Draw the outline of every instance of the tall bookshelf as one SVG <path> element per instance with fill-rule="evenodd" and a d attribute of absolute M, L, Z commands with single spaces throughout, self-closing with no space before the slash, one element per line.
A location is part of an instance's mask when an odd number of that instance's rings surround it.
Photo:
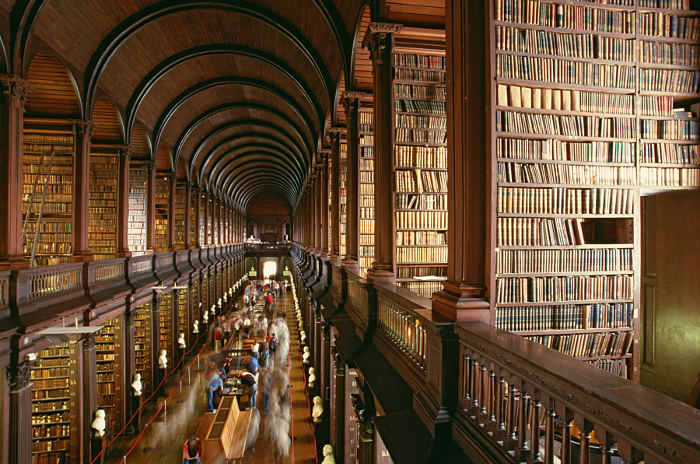
<path fill-rule="evenodd" d="M 192 248 L 196 248 L 198 237 L 198 231 L 199 223 L 198 219 L 196 215 L 196 204 L 198 197 L 197 189 L 191 188 L 190 215 L 190 241 L 189 246 Z"/>
<path fill-rule="evenodd" d="M 32 431 L 33 463 L 40 464 L 51 462 L 69 462 L 71 446 L 71 405 L 77 403 L 79 394 L 77 381 L 71 386 L 70 377 L 78 375 L 76 345 L 64 343 L 40 351 L 37 356 L 37 362 L 31 369 L 30 375 L 32 380 Z"/>
<path fill-rule="evenodd" d="M 538 12 L 528 9 L 535 5 L 505 0 L 495 0 L 491 11 L 492 31 L 491 79 L 492 233 L 496 237 L 492 257 L 491 299 L 495 309 L 495 324 L 623 377 L 639 380 L 640 228 L 640 196 L 671 190 L 695 188 L 700 184 L 698 160 L 698 119 L 689 106 L 699 100 L 698 46 L 700 37 L 699 11 L 689 10 L 689 1 L 632 0 L 603 3 L 540 2 Z"/>
<path fill-rule="evenodd" d="M 201 314 L 199 284 L 199 280 L 193 280 L 190 288 L 192 296 L 192 322 L 189 330 L 191 330 L 191 326 L 194 320 L 201 320 Z"/>
<path fill-rule="evenodd" d="M 202 314 L 209 311 L 211 304 L 209 300 L 209 276 L 205 275 L 202 279 L 201 284 L 201 308 Z M 211 318 L 208 319 L 211 321 Z M 203 329 L 206 330 L 206 328 Z"/>
<path fill-rule="evenodd" d="M 347 187 L 346 183 L 347 163 L 347 139 L 341 139 L 340 144 L 340 214 L 340 224 L 339 228 L 340 234 L 340 253 L 342 258 L 346 257 L 347 249 Z"/>
<path fill-rule="evenodd" d="M 141 375 L 143 390 L 143 394 L 147 395 L 153 390 L 152 367 L 152 342 L 151 338 L 152 322 L 152 316 L 151 303 L 145 303 L 137 308 L 135 312 L 134 323 L 134 335 L 135 341 L 134 345 L 135 355 L 135 372 Z"/>
<path fill-rule="evenodd" d="M 169 208 L 170 182 L 168 174 L 158 173 L 156 180 L 155 205 L 155 242 L 156 252 L 163 252 L 168 251 L 168 234 Z"/>
<path fill-rule="evenodd" d="M 174 221 L 175 233 L 174 242 L 176 250 L 183 250 L 186 248 L 185 239 L 185 219 L 186 197 L 186 185 L 182 182 L 177 182 L 175 190 Z"/>
<path fill-rule="evenodd" d="M 208 226 L 205 222 L 205 212 L 208 205 L 207 200 L 205 194 L 201 194 L 200 202 L 201 200 L 200 208 L 199 227 L 199 231 L 198 231 L 200 243 L 202 246 L 206 246 L 209 244 L 205 242 L 205 228 Z"/>
<path fill-rule="evenodd" d="M 361 272 L 365 272 L 372 264 L 374 260 L 374 181 L 374 138 L 373 113 L 371 108 L 360 108 L 359 115 L 359 141 L 358 145 L 359 153 L 359 195 L 360 199 L 359 210 L 359 263 Z"/>
<path fill-rule="evenodd" d="M 411 291 L 428 297 L 442 288 L 441 281 L 445 279 L 447 268 L 447 175 L 446 131 L 447 127 L 446 111 L 445 62 L 444 51 L 407 49 L 397 47 L 394 51 L 393 109 L 394 119 L 394 162 L 395 192 L 394 196 L 396 277 L 399 285 Z"/>
<path fill-rule="evenodd" d="M 93 151 L 90 155 L 90 182 L 89 205 L 89 229 L 88 240 L 89 248 L 95 260 L 111 259 L 116 258 L 117 250 L 117 215 L 119 162 L 118 155 L 109 153 L 102 153 Z"/>
<path fill-rule="evenodd" d="M 146 252 L 147 246 L 147 189 L 148 171 L 145 166 L 131 166 L 129 172 L 129 202 L 128 225 L 128 239 L 129 249 L 134 256 L 142 255 Z"/>
<path fill-rule="evenodd" d="M 167 356 L 168 360 L 174 360 L 174 354 L 173 348 L 176 338 L 176 334 L 173 333 L 173 295 L 172 292 L 163 295 L 159 305 L 159 321 L 158 325 L 159 329 L 159 350 L 167 350 Z"/>
<path fill-rule="evenodd" d="M 122 359 L 122 326 L 118 317 L 103 323 L 104 327 L 97 333 L 95 341 L 96 355 L 97 389 L 97 406 L 105 411 L 108 424 L 108 431 L 114 433 L 118 432 L 123 421 L 122 413 L 124 409 L 122 401 L 122 389 L 125 384 L 120 363 Z"/>
<path fill-rule="evenodd" d="M 175 341 L 179 336 L 179 332 L 184 332 L 186 337 L 185 340 L 188 339 L 187 335 L 189 332 L 189 326 L 190 324 L 188 319 L 189 297 L 189 288 L 177 290 L 178 294 L 177 302 L 178 302 L 177 308 L 178 328 L 178 332 L 175 336 Z"/>
<path fill-rule="evenodd" d="M 205 202 L 208 213 L 206 225 L 208 233 L 208 245 L 215 243 L 215 238 L 214 234 L 212 230 L 213 218 L 213 210 L 212 205 L 213 201 L 210 199 Z"/>
<path fill-rule="evenodd" d="M 72 249 L 73 177 L 74 145 L 74 136 L 72 131 L 56 130 L 32 129 L 33 123 L 26 119 L 23 144 L 23 192 L 22 201 L 23 223 L 23 252 L 26 259 L 31 259 L 33 252 L 35 257 L 31 265 L 40 266 L 58 264 L 70 261 Z M 54 155 L 50 156 L 52 147 Z"/>

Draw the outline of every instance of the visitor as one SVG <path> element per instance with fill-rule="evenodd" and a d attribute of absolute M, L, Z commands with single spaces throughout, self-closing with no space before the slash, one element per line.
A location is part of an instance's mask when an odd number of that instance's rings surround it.
<path fill-rule="evenodd" d="M 267 363 L 269 355 L 269 344 L 266 338 L 262 340 L 261 346 L 260 363 L 261 367 L 266 368 L 267 368 Z"/>
<path fill-rule="evenodd" d="M 253 409 L 256 407 L 257 385 L 256 376 L 250 372 L 245 371 L 239 375 L 239 379 L 242 385 L 248 387 L 248 392 L 249 400 L 248 405 L 249 409 Z"/>
<path fill-rule="evenodd" d="M 216 412 L 216 408 L 214 406 L 215 393 L 218 392 L 220 395 L 223 391 L 223 382 L 219 374 L 215 372 L 211 377 L 208 384 L 207 389 L 208 404 L 209 408 L 209 412 L 214 413 Z"/>
<path fill-rule="evenodd" d="M 191 437 L 185 441 L 183 448 L 183 464 L 197 464 L 200 462 L 201 444 L 200 440 L 196 434 Z"/>

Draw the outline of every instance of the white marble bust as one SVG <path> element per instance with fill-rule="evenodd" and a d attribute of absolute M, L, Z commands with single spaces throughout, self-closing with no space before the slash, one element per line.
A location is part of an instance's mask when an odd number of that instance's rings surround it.
<path fill-rule="evenodd" d="M 91 428 L 93 432 L 93 437 L 103 437 L 105 433 L 106 426 L 105 415 L 105 411 L 102 409 L 98 409 L 95 414 L 95 418 L 92 423 Z"/>
<path fill-rule="evenodd" d="M 335 461 L 333 455 L 333 450 L 332 445 L 328 444 L 324 445 L 322 453 L 323 453 L 323 460 L 321 464 L 335 464 Z"/>
<path fill-rule="evenodd" d="M 184 350 L 185 348 L 186 350 L 186 345 L 185 336 L 184 332 L 181 332 L 180 331 L 178 340 L 177 340 L 179 348 Z"/>
<path fill-rule="evenodd" d="M 310 355 L 309 347 L 304 345 L 302 358 L 303 364 L 309 364 L 310 360 L 309 361 Z"/>
<path fill-rule="evenodd" d="M 193 323 L 193 328 L 192 332 L 195 334 L 198 334 L 199 332 L 199 322 L 198 320 L 194 320 Z"/>
<path fill-rule="evenodd" d="M 134 379 L 131 384 L 132 391 L 134 396 L 139 397 L 137 396 L 141 396 L 143 387 L 142 385 L 141 376 L 138 372 L 134 375 Z"/>
<path fill-rule="evenodd" d="M 322 401 L 319 395 L 313 398 L 312 417 L 314 423 L 319 423 L 322 421 L 323 411 Z"/>
<path fill-rule="evenodd" d="M 168 362 L 167 355 L 167 351 L 165 350 L 160 350 L 160 355 L 158 359 L 158 364 L 160 369 L 167 369 Z"/>
<path fill-rule="evenodd" d="M 308 380 L 307 383 L 309 388 L 313 388 L 316 380 L 315 369 L 314 367 L 310 367 L 309 370 Z"/>

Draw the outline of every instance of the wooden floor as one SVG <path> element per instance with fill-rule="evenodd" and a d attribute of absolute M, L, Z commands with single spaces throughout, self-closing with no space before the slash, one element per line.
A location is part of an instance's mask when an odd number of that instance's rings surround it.
<path fill-rule="evenodd" d="M 110 463 L 124 462 L 123 455 L 133 447 L 126 460 L 127 464 L 164 463 L 180 463 L 182 458 L 182 447 L 185 440 L 195 432 L 207 408 L 204 384 L 204 376 L 208 359 L 217 356 L 207 346 L 199 357 L 199 364 L 196 360 L 190 369 L 189 384 L 186 368 L 181 371 L 185 374 L 182 386 L 176 380 L 180 375 L 172 375 L 173 379 L 166 386 L 166 396 L 173 395 L 153 422 L 145 430 L 137 444 L 135 436 L 124 436 L 117 439 L 111 446 L 105 462 Z M 291 370 L 290 381 L 292 404 L 292 426 L 289 432 L 292 437 L 292 447 L 288 460 L 283 463 L 316 463 L 315 447 L 308 404 L 305 394 L 305 382 L 292 297 L 290 293 L 276 301 L 274 311 L 286 311 L 291 334 L 290 353 Z M 246 453 L 245 462 L 259 464 L 270 464 L 275 462 L 263 431 L 265 416 L 261 415 L 260 432 L 254 449 Z M 143 413 L 142 423 L 146 423 L 152 414 Z M 262 409 L 262 402 L 258 398 L 258 407 Z M 152 412 L 156 407 L 155 401 L 153 406 L 148 408 Z"/>

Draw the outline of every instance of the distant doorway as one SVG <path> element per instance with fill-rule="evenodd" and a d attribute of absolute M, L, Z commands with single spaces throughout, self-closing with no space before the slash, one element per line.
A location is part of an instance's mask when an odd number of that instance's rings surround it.
<path fill-rule="evenodd" d="M 274 278 L 277 274 L 277 262 L 275 261 L 268 261 L 263 263 L 263 278 L 265 279 Z"/>

